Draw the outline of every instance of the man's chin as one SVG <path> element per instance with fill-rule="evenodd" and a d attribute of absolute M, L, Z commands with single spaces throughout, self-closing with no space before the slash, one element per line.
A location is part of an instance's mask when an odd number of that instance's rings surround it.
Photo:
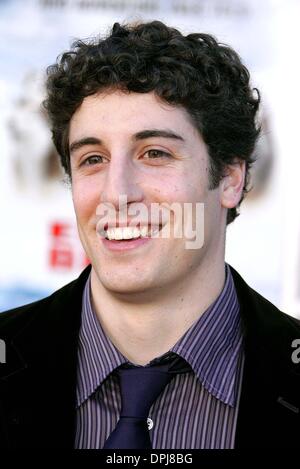
<path fill-rule="evenodd" d="M 105 290 L 109 293 L 122 296 L 125 300 L 126 296 L 130 297 L 139 296 L 145 298 L 149 296 L 149 300 L 153 299 L 153 295 L 156 289 L 161 289 L 161 276 L 152 274 L 152 276 L 148 270 L 143 269 L 138 265 L 123 269 L 109 269 L 110 265 L 107 269 L 103 268 L 103 263 L 97 263 L 92 269 L 92 275 L 94 278 L 95 287 L 98 284 L 100 288 Z"/>
<path fill-rule="evenodd" d="M 108 291 L 115 294 L 119 294 L 123 296 L 126 295 L 130 296 L 131 295 L 135 295 L 146 294 L 147 290 L 151 290 L 151 285 L 147 284 L 146 282 L 136 281 L 121 280 L 117 281 L 114 278 L 114 281 L 110 281 L 106 280 L 101 282 L 104 288 Z"/>

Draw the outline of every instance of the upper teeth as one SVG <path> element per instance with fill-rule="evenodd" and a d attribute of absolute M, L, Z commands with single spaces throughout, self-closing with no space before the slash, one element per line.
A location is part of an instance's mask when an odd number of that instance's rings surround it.
<path fill-rule="evenodd" d="M 105 237 L 109 239 L 110 240 L 119 240 L 136 238 L 141 237 L 147 237 L 147 236 L 158 232 L 158 227 L 156 230 L 152 230 L 145 226 L 140 228 L 134 227 L 120 227 L 110 228 L 105 231 Z"/>

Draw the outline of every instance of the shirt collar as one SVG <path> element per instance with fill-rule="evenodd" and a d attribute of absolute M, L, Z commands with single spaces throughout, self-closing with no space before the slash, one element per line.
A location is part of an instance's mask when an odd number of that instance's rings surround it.
<path fill-rule="evenodd" d="M 83 292 L 82 313 L 82 321 L 79 336 L 78 361 L 77 380 L 77 406 L 81 405 L 98 387 L 106 379 L 108 375 L 118 367 L 128 361 L 112 343 L 105 333 L 92 307 L 90 285 L 90 275 L 89 275 Z"/>
<path fill-rule="evenodd" d="M 226 278 L 223 289 L 217 298 L 210 306 L 171 349 L 187 361 L 203 386 L 218 399 L 222 400 L 226 404 L 235 406 L 237 398 L 237 394 L 239 361 L 241 357 L 242 343 L 242 333 L 241 326 L 240 309 L 232 275 L 229 266 L 225 263 Z"/>
<path fill-rule="evenodd" d="M 240 324 L 239 306 L 232 276 L 228 265 L 225 264 L 226 278 L 224 286 L 220 294 L 212 304 L 189 329 L 164 357 L 173 352 L 186 360 L 203 386 L 213 395 L 225 403 L 234 406 L 236 402 L 238 361 L 242 344 L 242 336 Z M 89 276 L 83 292 L 82 321 L 79 337 L 77 389 L 77 406 L 81 405 L 102 383 L 112 371 L 128 361 L 107 337 L 92 307 Z"/>

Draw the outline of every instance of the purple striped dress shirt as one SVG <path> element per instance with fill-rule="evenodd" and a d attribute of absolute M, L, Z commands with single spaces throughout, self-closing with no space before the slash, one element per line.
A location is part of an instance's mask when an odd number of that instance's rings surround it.
<path fill-rule="evenodd" d="M 174 354 L 181 356 L 192 368 L 189 372 L 176 375 L 163 391 L 150 409 L 149 417 L 154 425 L 149 431 L 153 449 L 213 449 L 234 448 L 236 425 L 243 367 L 243 354 L 241 324 L 238 300 L 229 266 L 225 264 L 226 278 L 222 292 L 213 303 L 167 353 L 152 361 L 155 362 Z M 105 334 L 92 307 L 89 277 L 84 290 L 82 310 L 82 321 L 79 339 L 77 393 L 77 422 L 75 448 L 82 449 L 101 449 L 105 441 L 116 426 L 120 414 L 121 400 L 117 376 L 114 372 L 118 366 L 129 362 L 117 349 Z"/>

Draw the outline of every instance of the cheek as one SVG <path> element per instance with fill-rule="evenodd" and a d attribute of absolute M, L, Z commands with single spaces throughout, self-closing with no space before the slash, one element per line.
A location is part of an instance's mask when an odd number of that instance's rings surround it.
<path fill-rule="evenodd" d="M 191 190 L 188 180 L 179 174 L 176 175 L 172 174 L 170 175 L 165 175 L 165 177 L 158 177 L 152 181 L 152 190 L 157 194 L 159 194 L 161 199 L 172 201 L 184 201 Z"/>
<path fill-rule="evenodd" d="M 194 184 L 185 180 L 183 184 L 179 183 L 174 185 L 168 192 L 170 196 L 170 199 L 175 201 L 182 202 L 188 202 L 195 203 L 203 198 L 203 194 L 200 189 L 199 184 Z"/>
<path fill-rule="evenodd" d="M 96 209 L 99 202 L 99 189 L 98 191 L 94 188 L 92 184 L 87 184 L 80 181 L 73 181 L 72 188 L 72 195 L 73 203 L 76 215 L 78 219 L 83 219 L 90 218 L 91 216 L 96 214 Z"/>
<path fill-rule="evenodd" d="M 166 185 L 171 198 L 183 202 L 194 202 L 202 200 L 205 195 L 207 184 L 205 178 L 198 167 L 199 166 L 191 167 L 189 164 L 181 173 L 177 175 L 178 177 L 173 180 L 169 181 L 171 183 Z"/>

